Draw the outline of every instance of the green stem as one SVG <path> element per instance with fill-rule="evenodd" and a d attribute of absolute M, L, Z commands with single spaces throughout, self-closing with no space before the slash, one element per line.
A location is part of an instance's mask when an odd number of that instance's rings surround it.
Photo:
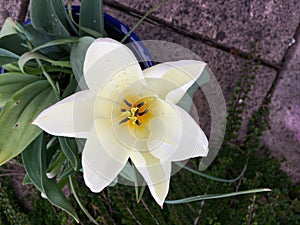
<path fill-rule="evenodd" d="M 73 17 L 72 14 L 72 0 L 68 0 L 68 4 L 67 4 L 69 16 L 71 20 L 75 25 L 75 26 L 92 36 L 96 38 L 102 37 L 104 36 L 100 33 L 89 28 L 82 26 L 77 23 L 76 22 Z"/>
<path fill-rule="evenodd" d="M 97 225 L 100 225 L 90 214 L 80 201 L 76 193 L 74 186 L 73 180 L 71 174 L 69 177 L 69 181 L 71 189 L 73 193 L 75 199 L 79 205 L 81 209 L 90 220 L 92 222 Z"/>
<path fill-rule="evenodd" d="M 47 73 L 42 64 L 40 60 L 36 58 L 36 60 L 39 66 L 41 67 L 43 75 L 44 75 L 51 86 L 56 96 L 57 100 L 60 100 L 60 96 L 59 91 L 56 86 L 53 80 L 49 74 Z"/>
<path fill-rule="evenodd" d="M 35 59 L 40 67 L 41 67 L 43 75 L 44 75 L 51 86 L 56 96 L 57 100 L 60 100 L 60 96 L 59 91 L 56 86 L 50 75 L 47 73 L 43 66 L 41 62 L 37 57 L 36 59 Z M 30 41 L 28 40 L 27 39 L 27 44 L 29 47 L 30 51 L 34 50 L 33 49 L 33 47 Z"/>

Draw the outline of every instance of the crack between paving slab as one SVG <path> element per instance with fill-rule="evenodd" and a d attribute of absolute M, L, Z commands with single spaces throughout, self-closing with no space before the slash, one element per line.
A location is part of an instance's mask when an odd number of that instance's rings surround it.
<path fill-rule="evenodd" d="M 217 48 L 221 50 L 245 59 L 250 59 L 248 58 L 252 56 L 251 53 L 246 53 L 234 48 L 225 46 L 210 39 L 202 35 L 187 31 L 179 27 L 171 25 L 161 19 L 155 18 L 150 15 L 149 17 L 145 19 L 146 22 L 159 26 L 165 29 L 168 29 L 181 35 L 184 33 L 184 36 L 186 36 L 195 40 L 199 40 L 203 43 L 212 47 Z M 119 11 L 126 13 L 139 19 L 143 16 L 145 15 L 139 11 L 126 6 L 117 4 L 117 3 L 104 0 L 104 4 L 107 6 Z M 260 64 L 267 67 L 274 69 L 277 71 L 282 69 L 282 68 L 281 64 L 273 64 L 269 62 L 258 57 L 254 59 Z"/>
<path fill-rule="evenodd" d="M 278 68 L 277 73 L 271 87 L 267 93 L 266 98 L 265 96 L 264 101 L 268 99 L 269 98 L 271 98 L 280 80 L 282 72 L 286 69 L 290 69 L 288 67 L 288 61 L 287 59 L 292 52 L 290 51 L 294 51 L 293 48 L 295 46 L 292 46 L 287 49 L 281 62 L 281 65 L 283 65 L 279 70 Z M 294 35 L 293 36 L 294 39 L 297 40 L 297 36 L 298 36 L 300 41 L 300 22 L 296 30 Z M 260 107 L 261 109 L 261 106 Z"/>

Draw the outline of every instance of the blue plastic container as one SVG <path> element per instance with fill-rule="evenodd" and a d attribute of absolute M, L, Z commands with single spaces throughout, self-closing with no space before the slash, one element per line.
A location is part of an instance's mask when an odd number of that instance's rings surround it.
<path fill-rule="evenodd" d="M 129 37 L 128 37 L 124 43 L 127 44 L 127 43 L 131 43 L 131 49 L 137 58 L 140 63 L 141 67 L 144 69 L 153 66 L 154 64 L 149 53 L 147 49 L 140 40 L 138 36 L 132 32 Z M 107 14 L 104 14 L 104 24 L 105 30 L 108 36 L 109 37 L 114 39 L 120 41 L 129 33 L 130 29 L 125 25 L 113 17 Z M 80 8 L 80 6 L 74 6 L 72 7 L 75 19 L 79 16 Z M 4 73 L 4 69 L 0 67 L 0 73 Z M 26 24 L 30 23 L 30 19 L 24 23 Z"/>

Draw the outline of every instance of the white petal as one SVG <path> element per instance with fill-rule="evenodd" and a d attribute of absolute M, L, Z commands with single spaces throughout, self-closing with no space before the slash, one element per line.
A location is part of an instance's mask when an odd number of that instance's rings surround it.
<path fill-rule="evenodd" d="M 208 152 L 208 141 L 204 133 L 198 124 L 194 120 L 186 111 L 179 107 L 161 100 L 160 99 L 159 107 L 163 113 L 160 117 L 153 119 L 150 124 L 150 130 L 152 134 L 151 138 L 147 142 L 147 147 L 151 152 L 151 154 L 158 158 L 162 161 L 179 161 L 195 157 L 206 156 Z"/>
<path fill-rule="evenodd" d="M 119 92 L 130 83 L 143 78 L 142 72 L 137 60 L 131 50 L 121 43 L 109 38 L 99 38 L 94 41 L 90 46 L 87 51 L 86 56 L 84 63 L 84 74 L 85 80 L 88 86 L 96 95 L 100 95 L 102 90 L 105 85 L 109 85 L 105 89 L 103 96 L 106 97 L 110 97 L 113 99 L 117 96 L 112 96 L 115 92 Z M 106 94 L 104 93 L 109 92 Z"/>
<path fill-rule="evenodd" d="M 72 95 L 66 98 L 41 112 L 38 117 L 34 120 L 32 124 L 38 125 L 40 128 L 53 135 L 60 136 L 76 137 L 81 138 L 86 138 L 92 127 L 94 118 L 94 107 L 96 98 L 90 90 L 85 90 Z"/>
<path fill-rule="evenodd" d="M 165 199 L 167 195 L 169 188 L 171 169 L 171 162 L 160 162 L 160 160 L 151 155 L 150 152 L 145 151 L 143 152 L 131 152 L 130 157 L 133 162 L 138 170 L 145 180 L 149 188 L 152 195 L 158 204 L 162 207 Z"/>
<path fill-rule="evenodd" d="M 196 157 L 202 156 L 203 157 L 207 156 L 208 152 L 208 141 L 206 136 L 200 127 L 190 115 L 184 110 L 177 106 L 176 106 L 181 117 L 182 125 L 182 130 L 183 130 L 179 145 L 177 146 L 176 150 L 168 159 L 168 160 L 173 161 L 179 161 L 191 158 Z M 164 149 L 161 150 L 164 151 Z"/>
<path fill-rule="evenodd" d="M 96 120 L 93 128 L 88 138 L 83 151 L 82 158 L 83 173 L 85 182 L 88 187 L 94 192 L 100 192 L 107 186 L 111 183 L 120 172 L 126 163 L 129 157 L 129 153 L 116 139 L 112 131 L 111 124 L 109 120 L 98 119 Z"/>
<path fill-rule="evenodd" d="M 149 68 L 143 71 L 145 77 L 148 85 L 157 93 L 159 97 L 168 99 L 175 104 L 177 104 L 186 92 L 192 85 L 192 84 L 198 80 L 204 70 L 206 63 L 200 61 L 192 60 L 180 60 L 182 61 L 168 62 L 159 64 Z"/>
<path fill-rule="evenodd" d="M 154 156 L 158 158 L 162 161 L 165 161 L 171 157 L 174 153 L 176 149 L 179 144 L 184 131 L 182 128 L 182 123 L 181 118 L 176 106 L 169 102 L 165 101 L 161 99 L 157 99 L 151 106 L 151 114 L 154 118 L 150 121 L 149 125 L 149 129 L 151 133 L 150 137 L 147 141 L 147 148 Z"/>

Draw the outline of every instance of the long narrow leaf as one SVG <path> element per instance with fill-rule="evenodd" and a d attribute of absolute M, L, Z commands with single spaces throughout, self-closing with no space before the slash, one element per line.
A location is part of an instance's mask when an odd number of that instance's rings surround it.
<path fill-rule="evenodd" d="M 16 54 L 12 52 L 2 48 L 0 48 L 0 66 L 2 66 L 13 62 L 17 62 L 19 58 L 20 57 Z"/>
<path fill-rule="evenodd" d="M 104 25 L 102 0 L 82 0 L 81 3 L 79 25 L 90 29 L 100 33 L 103 38 L 104 34 Z M 85 31 L 81 30 L 80 31 L 80 35 L 81 37 L 86 36 L 88 35 Z"/>
<path fill-rule="evenodd" d="M 70 162 L 72 165 L 74 170 L 77 170 L 79 166 L 79 162 L 78 149 L 77 144 L 74 138 L 59 137 L 59 142 L 62 150 L 64 154 Z"/>
<path fill-rule="evenodd" d="M 58 15 L 53 5 L 52 1 L 31 0 L 30 5 L 31 21 L 34 28 L 60 36 L 68 36 L 70 35 L 67 29 L 64 25 L 64 22 L 61 21 L 60 15 Z"/>
<path fill-rule="evenodd" d="M 46 162 L 46 139 L 44 134 L 41 134 L 22 154 L 23 163 L 25 167 L 27 173 L 30 178 L 34 184 L 45 196 L 52 204 L 62 209 L 68 213 L 79 223 L 78 217 L 74 209 L 62 192 L 59 186 L 54 179 L 48 179 L 46 175 L 46 171 L 47 167 Z"/>
<path fill-rule="evenodd" d="M 216 194 L 200 195 L 182 199 L 176 200 L 166 200 L 165 203 L 168 204 L 180 204 L 192 202 L 197 201 L 207 200 L 212 199 L 216 199 L 220 198 L 231 197 L 239 195 L 250 194 L 262 192 L 268 192 L 272 190 L 267 188 L 263 188 L 261 189 L 255 189 L 244 191 L 235 192 L 231 193 L 221 194 Z"/>
<path fill-rule="evenodd" d="M 64 67 L 71 68 L 71 65 L 69 61 L 56 61 L 49 58 L 43 55 L 36 53 L 30 52 L 26 52 L 28 53 L 25 53 L 19 58 L 18 63 L 19 67 L 22 72 L 27 73 L 24 71 L 24 67 L 27 62 L 33 59 L 39 59 L 50 63 L 55 66 L 59 66 Z"/>
<path fill-rule="evenodd" d="M 187 166 L 185 166 L 180 163 L 175 163 L 175 164 L 184 169 L 193 173 L 206 178 L 212 180 L 219 182 L 230 183 L 235 182 L 242 178 L 246 170 L 247 166 L 245 165 L 242 171 L 236 178 L 232 179 L 224 179 L 211 176 L 202 172 L 196 170 Z"/>
<path fill-rule="evenodd" d="M 72 38 L 67 38 L 61 39 L 50 41 L 35 48 L 31 50 L 31 52 L 35 52 L 35 51 L 50 47 L 60 45 L 70 44 L 75 42 L 78 41 L 78 38 L 70 37 Z"/>

